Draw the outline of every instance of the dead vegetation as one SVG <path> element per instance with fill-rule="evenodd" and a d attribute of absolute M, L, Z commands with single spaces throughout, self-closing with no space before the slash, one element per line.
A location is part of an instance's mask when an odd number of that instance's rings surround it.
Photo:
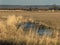
<path fill-rule="evenodd" d="M 5 16 L 6 19 L 4 22 L 2 18 L 0 22 L 0 45 L 60 45 L 60 41 L 59 41 L 60 39 L 59 38 L 60 38 L 60 32 L 59 32 L 60 30 L 56 28 L 55 24 L 57 23 L 58 26 L 58 23 L 59 23 L 59 17 L 58 16 L 59 16 L 59 13 L 57 12 L 57 13 L 48 13 L 46 14 L 46 13 L 37 12 L 37 13 L 36 12 L 23 12 L 22 11 L 20 12 L 20 11 L 16 11 L 15 13 L 13 10 L 12 12 L 8 12 L 8 11 L 7 12 L 4 12 L 4 11 L 1 13 L 1 11 L 0 11 L 0 14 L 2 17 Z M 32 28 L 29 29 L 29 31 L 27 31 L 26 32 L 24 31 L 25 30 L 25 28 L 23 29 L 23 26 L 21 27 L 19 26 L 19 28 L 17 29 L 17 26 L 20 25 L 22 23 L 22 24 L 25 24 L 25 23 L 30 21 L 31 23 L 34 23 L 34 22 L 38 24 L 40 24 L 38 25 L 39 28 L 39 25 L 41 26 L 41 23 L 44 27 L 43 28 L 45 28 L 46 25 L 46 28 L 52 28 L 55 31 L 53 32 L 52 36 L 46 36 L 46 35 L 43 35 L 43 36 L 39 35 L 38 33 L 35 32 L 35 31 L 34 32 Z M 56 23 L 55 21 L 57 21 Z M 13 14 L 15 14 L 13 15 Z M 58 16 L 57 15 L 58 14 Z M 55 23 L 53 24 L 53 23 Z M 36 13 L 36 14 L 35 14 Z M 53 14 L 54 14 L 54 15 Z M 32 16 L 31 15 L 32 15 Z M 38 16 L 37 15 L 38 15 Z M 49 16 L 48 15 L 49 15 Z M 58 18 L 58 19 L 57 19 Z M 55 26 L 55 27 L 54 26 Z M 53 28 L 54 27 L 54 28 Z"/>

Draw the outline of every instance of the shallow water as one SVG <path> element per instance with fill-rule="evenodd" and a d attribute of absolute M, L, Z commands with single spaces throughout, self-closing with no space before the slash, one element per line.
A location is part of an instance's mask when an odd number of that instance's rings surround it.
<path fill-rule="evenodd" d="M 39 30 L 38 28 L 36 32 L 40 35 L 52 35 L 52 30 L 51 29 L 47 29 L 46 26 L 43 25 L 39 27 Z M 32 29 L 36 28 L 36 24 L 29 22 L 26 23 L 19 26 L 23 26 L 26 30 L 27 29 L 33 28 Z"/>
<path fill-rule="evenodd" d="M 37 33 L 40 35 L 48 35 L 46 36 L 52 35 L 52 30 L 50 29 L 40 29 L 40 31 L 39 29 Z"/>

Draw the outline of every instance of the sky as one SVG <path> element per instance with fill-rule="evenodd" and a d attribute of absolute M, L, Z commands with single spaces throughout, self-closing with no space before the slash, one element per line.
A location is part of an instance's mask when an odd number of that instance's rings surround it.
<path fill-rule="evenodd" d="M 0 0 L 0 5 L 52 5 L 53 4 L 60 5 L 60 0 Z"/>

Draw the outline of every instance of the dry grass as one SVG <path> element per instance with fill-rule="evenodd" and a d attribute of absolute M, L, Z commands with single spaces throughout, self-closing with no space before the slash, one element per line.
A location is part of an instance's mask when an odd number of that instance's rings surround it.
<path fill-rule="evenodd" d="M 0 14 L 1 16 L 0 16 L 1 18 L 0 19 L 1 21 L 0 21 L 0 40 L 1 40 L 1 42 L 5 43 L 5 42 L 7 42 L 9 45 L 11 42 L 16 44 L 13 44 L 13 45 L 60 45 L 60 39 L 59 38 L 60 38 L 60 32 L 59 31 L 60 31 L 60 20 L 59 19 L 60 19 L 60 12 L 27 12 L 27 11 L 0 11 Z M 42 24 L 46 24 L 49 25 L 49 26 L 54 27 L 55 32 L 54 35 L 52 37 L 49 37 L 49 36 L 48 37 L 45 35 L 41 37 L 41 36 L 34 32 L 34 31 L 32 31 L 32 29 L 30 29 L 30 31 L 26 33 L 23 30 L 22 28 L 19 28 L 18 30 L 16 24 L 18 24 L 18 23 L 27 22 L 28 20 L 28 19 L 33 22 L 34 20 L 38 20 L 42 22 Z M 6 20 L 3 19 L 7 18 Z M 22 16 L 24 16 L 23 18 Z M 4 42 L 4 41 L 6 41 Z M 26 19 L 25 19 L 26 18 Z M 32 20 L 33 19 L 33 20 Z M 59 32 L 59 33 L 58 32 Z M 7 44 L 6 45 L 7 45 Z M 12 45 L 12 44 L 11 44 Z"/>

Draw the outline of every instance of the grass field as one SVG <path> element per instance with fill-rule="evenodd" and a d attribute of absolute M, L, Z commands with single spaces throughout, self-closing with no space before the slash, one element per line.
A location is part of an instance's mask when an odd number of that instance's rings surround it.
<path fill-rule="evenodd" d="M 30 11 L 16 10 L 0 10 L 0 45 L 4 45 L 5 44 L 6 45 L 60 45 L 60 11 L 54 11 L 56 12 L 48 11 Z M 33 32 L 31 28 L 30 31 L 26 33 L 24 32 L 22 28 L 17 29 L 16 26 L 16 24 L 24 22 L 29 20 L 30 19 L 31 21 L 38 20 L 36 21 L 41 22 L 41 24 L 45 25 L 49 25 L 48 26 L 53 28 L 54 32 L 55 31 L 53 36 L 52 37 L 48 37 L 44 35 L 44 36 L 41 37 L 40 35 L 36 34 L 35 34 L 34 30 Z M 20 22 L 19 23 L 19 21 L 20 21 Z M 3 44 L 3 43 L 4 43 L 4 44 Z"/>

